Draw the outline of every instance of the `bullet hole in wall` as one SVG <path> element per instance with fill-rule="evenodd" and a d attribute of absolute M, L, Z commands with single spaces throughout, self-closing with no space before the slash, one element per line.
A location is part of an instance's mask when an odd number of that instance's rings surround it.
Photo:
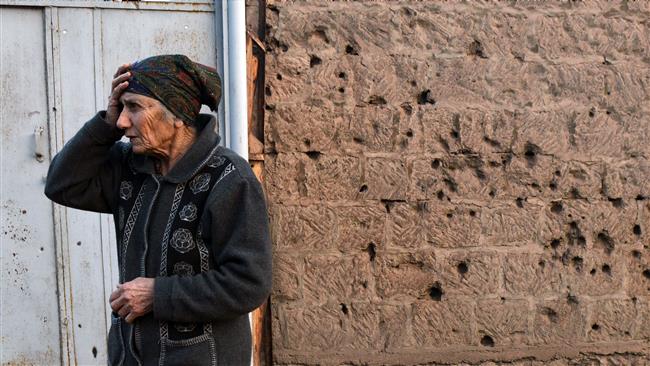
<path fill-rule="evenodd" d="M 414 134 L 412 130 L 410 129 L 409 128 L 406 132 L 406 136 L 410 138 L 413 137 Z"/>
<path fill-rule="evenodd" d="M 278 73 L 276 76 L 276 79 L 281 81 L 283 78 L 283 76 L 282 75 Z"/>
<path fill-rule="evenodd" d="M 632 249 L 631 254 L 634 258 L 639 259 L 641 258 L 641 252 L 638 250 L 633 250 Z"/>
<path fill-rule="evenodd" d="M 579 300 L 578 300 L 577 296 L 570 294 L 568 294 L 567 297 L 567 302 L 570 304 L 575 305 L 579 304 Z"/>
<path fill-rule="evenodd" d="M 601 328 L 600 327 L 597 323 L 593 323 L 595 324 L 592 324 L 591 329 L 597 331 Z"/>
<path fill-rule="evenodd" d="M 596 110 L 593 106 L 589 111 L 588 113 L 589 117 L 593 118 L 595 116 Z"/>
<path fill-rule="evenodd" d="M 346 79 L 347 76 L 345 72 L 339 72 L 338 77 L 342 79 Z"/>
<path fill-rule="evenodd" d="M 551 190 L 556 191 L 557 189 L 557 184 L 554 180 L 548 183 L 550 184 L 548 185 Z"/>
<path fill-rule="evenodd" d="M 594 276 L 597 272 L 595 268 L 592 268 L 590 272 L 589 271 L 590 275 Z"/>
<path fill-rule="evenodd" d="M 642 232 L 640 225 L 636 224 L 637 225 L 634 225 L 633 229 L 633 233 L 638 236 L 639 236 L 643 233 Z"/>
<path fill-rule="evenodd" d="M 444 293 L 441 288 L 441 286 L 439 282 L 435 282 L 429 290 L 429 295 L 433 300 L 437 301 L 441 301 L 442 297 Z"/>
<path fill-rule="evenodd" d="M 439 200 L 443 200 L 445 196 L 444 192 L 441 190 L 439 190 L 436 195 Z"/>
<path fill-rule="evenodd" d="M 368 252 L 370 262 L 372 262 L 375 260 L 376 256 L 376 246 L 375 244 L 371 242 L 366 249 L 367 254 Z"/>
<path fill-rule="evenodd" d="M 472 210 L 471 211 L 470 209 L 469 214 L 471 217 L 475 217 L 476 215 L 476 211 Z"/>
<path fill-rule="evenodd" d="M 433 169 L 437 169 L 440 168 L 441 164 L 441 161 L 438 159 L 434 159 L 431 164 L 431 166 Z"/>
<path fill-rule="evenodd" d="M 473 41 L 473 42 L 469 44 L 468 49 L 468 54 L 474 56 L 481 58 L 486 59 L 488 58 L 485 53 L 483 46 L 480 41 L 476 40 Z"/>
<path fill-rule="evenodd" d="M 345 50 L 346 54 L 355 55 L 359 55 L 358 51 L 351 45 L 347 44 L 349 45 L 346 45 Z"/>
<path fill-rule="evenodd" d="M 562 212 L 563 212 L 563 206 L 561 202 L 557 201 L 553 202 L 552 201 L 551 207 L 550 209 L 552 213 L 559 214 Z"/>
<path fill-rule="evenodd" d="M 436 103 L 435 99 L 431 96 L 431 92 L 430 89 L 428 89 L 423 91 L 418 95 L 417 102 L 420 105 L 430 104 L 433 105 Z"/>
<path fill-rule="evenodd" d="M 519 197 L 516 199 L 516 203 L 517 207 L 522 208 L 524 207 L 524 203 L 525 199 L 521 197 Z"/>
<path fill-rule="evenodd" d="M 383 105 L 387 104 L 387 102 L 384 97 L 376 95 L 371 95 L 369 98 L 368 103 L 372 105 Z"/>
<path fill-rule="evenodd" d="M 488 347 L 494 347 L 495 344 L 493 338 L 487 335 L 486 335 L 481 338 L 481 345 Z"/>
<path fill-rule="evenodd" d="M 650 269 L 645 269 L 642 273 L 645 278 L 650 280 Z"/>
<path fill-rule="evenodd" d="M 367 191 L 368 190 L 368 186 L 364 184 L 364 185 L 361 186 L 359 190 L 360 193 L 363 193 Z"/>
<path fill-rule="evenodd" d="M 413 108 L 410 103 L 406 102 L 401 104 L 401 107 L 407 115 L 411 116 L 413 112 Z"/>
<path fill-rule="evenodd" d="M 310 159 L 314 160 L 318 160 L 320 157 L 321 153 L 317 151 L 309 151 L 305 153 Z"/>
<path fill-rule="evenodd" d="M 569 229 L 567 233 L 566 232 L 567 241 L 569 245 L 578 245 L 584 247 L 586 246 L 586 240 L 581 231 L 576 221 L 569 222 Z"/>
<path fill-rule="evenodd" d="M 531 167 L 536 164 L 537 160 L 537 156 L 540 152 L 541 154 L 541 149 L 536 145 L 532 143 L 528 142 L 527 142 L 524 149 L 524 156 L 530 167 Z"/>
<path fill-rule="evenodd" d="M 583 258 L 582 258 L 578 256 L 574 256 L 571 261 L 575 270 L 579 273 L 582 269 L 583 263 L 584 262 Z"/>
<path fill-rule="evenodd" d="M 561 240 L 559 239 L 553 239 L 550 244 L 550 245 L 553 249 L 557 249 L 559 246 L 561 242 Z"/>
<path fill-rule="evenodd" d="M 339 87 L 338 90 L 339 93 L 345 93 L 345 88 L 341 87 Z"/>
<path fill-rule="evenodd" d="M 305 138 L 304 137 L 303 142 L 307 147 L 310 147 L 311 146 L 311 142 L 309 138 Z"/>
<path fill-rule="evenodd" d="M 544 307 L 541 312 L 542 312 L 543 315 L 547 316 L 550 322 L 555 323 L 558 321 L 558 316 L 557 312 L 553 309 L 548 307 Z"/>
<path fill-rule="evenodd" d="M 93 347 L 92 350 L 91 349 L 94 358 L 97 358 L 98 351 L 96 347 Z"/>
<path fill-rule="evenodd" d="M 615 244 L 613 240 L 609 235 L 607 231 L 601 231 L 597 236 L 597 240 L 600 245 L 604 247 L 603 248 L 606 254 L 610 254 L 614 249 L 615 248 Z"/>
<path fill-rule="evenodd" d="M 311 55 L 310 60 L 310 68 L 312 68 L 317 65 L 319 65 L 322 63 L 322 59 L 315 55 Z"/>
<path fill-rule="evenodd" d="M 602 272 L 608 275 L 611 275 L 611 268 L 609 264 L 603 264 L 601 268 Z"/>
<path fill-rule="evenodd" d="M 354 136 L 352 139 L 355 143 L 362 144 L 364 143 L 364 139 L 363 138 L 358 136 Z"/>
<path fill-rule="evenodd" d="M 457 266 L 457 271 L 462 275 L 466 274 L 468 271 L 468 264 L 465 262 L 460 262 Z"/>
<path fill-rule="evenodd" d="M 489 196 L 493 198 L 496 196 L 496 191 L 493 189 L 492 188 L 489 192 Z"/>
<path fill-rule="evenodd" d="M 624 200 L 621 198 L 609 198 L 608 196 L 608 199 L 612 204 L 615 208 L 623 208 L 625 204 L 624 205 Z"/>
<path fill-rule="evenodd" d="M 82 242 L 81 244 L 81 241 L 78 241 L 77 244 L 77 246 L 81 246 Z"/>
<path fill-rule="evenodd" d="M 453 213 L 450 212 L 446 214 L 446 217 L 449 219 L 453 218 Z"/>
<path fill-rule="evenodd" d="M 347 304 L 341 303 L 340 305 L 342 313 L 346 315 L 348 315 L 349 311 L 346 305 Z"/>

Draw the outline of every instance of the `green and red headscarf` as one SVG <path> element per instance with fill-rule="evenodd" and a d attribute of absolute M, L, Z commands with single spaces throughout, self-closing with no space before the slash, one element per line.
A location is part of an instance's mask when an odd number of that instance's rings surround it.
<path fill-rule="evenodd" d="M 132 74 L 126 91 L 143 95 L 157 99 L 177 117 L 189 125 L 197 127 L 195 123 L 202 104 L 208 105 L 213 111 L 217 109 L 221 95 L 221 80 L 217 72 L 214 68 L 193 62 L 187 57 L 183 55 L 162 55 L 150 57 L 134 63 L 129 70 Z"/>

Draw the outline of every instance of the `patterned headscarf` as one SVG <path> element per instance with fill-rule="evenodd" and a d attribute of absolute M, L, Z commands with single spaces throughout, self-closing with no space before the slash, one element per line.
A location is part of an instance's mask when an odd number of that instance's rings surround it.
<path fill-rule="evenodd" d="M 209 106 L 213 112 L 217 109 L 221 95 L 221 80 L 217 72 L 214 68 L 193 62 L 187 57 L 183 55 L 162 55 L 150 57 L 134 63 L 129 70 L 132 74 L 126 91 L 148 96 L 158 100 L 164 105 L 177 117 L 190 126 L 194 126 L 202 104 Z"/>

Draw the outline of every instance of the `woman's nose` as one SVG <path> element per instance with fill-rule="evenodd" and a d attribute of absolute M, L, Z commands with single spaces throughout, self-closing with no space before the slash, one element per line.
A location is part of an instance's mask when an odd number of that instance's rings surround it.
<path fill-rule="evenodd" d="M 125 110 L 122 110 L 120 114 L 116 123 L 117 127 L 120 129 L 128 129 L 131 125 L 130 120 L 127 112 L 126 114 Z"/>

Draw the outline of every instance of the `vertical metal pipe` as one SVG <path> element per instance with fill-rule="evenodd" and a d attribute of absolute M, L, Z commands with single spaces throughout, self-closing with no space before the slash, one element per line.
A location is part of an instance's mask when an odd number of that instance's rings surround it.
<path fill-rule="evenodd" d="M 224 122 L 223 129 L 220 129 L 220 133 L 225 140 L 224 144 L 244 158 L 248 159 L 247 77 L 246 50 L 245 0 L 231 0 L 225 1 L 215 0 L 215 13 L 218 65 L 223 81 L 223 94 L 222 107 L 219 114 Z"/>
<path fill-rule="evenodd" d="M 248 159 L 248 120 L 247 116 L 248 110 L 247 104 L 248 98 L 247 88 L 246 35 L 245 6 L 245 0 L 228 0 L 227 5 L 228 33 L 228 58 L 229 76 L 228 83 L 230 100 L 229 101 L 230 148 L 236 152 L 245 159 Z"/>

